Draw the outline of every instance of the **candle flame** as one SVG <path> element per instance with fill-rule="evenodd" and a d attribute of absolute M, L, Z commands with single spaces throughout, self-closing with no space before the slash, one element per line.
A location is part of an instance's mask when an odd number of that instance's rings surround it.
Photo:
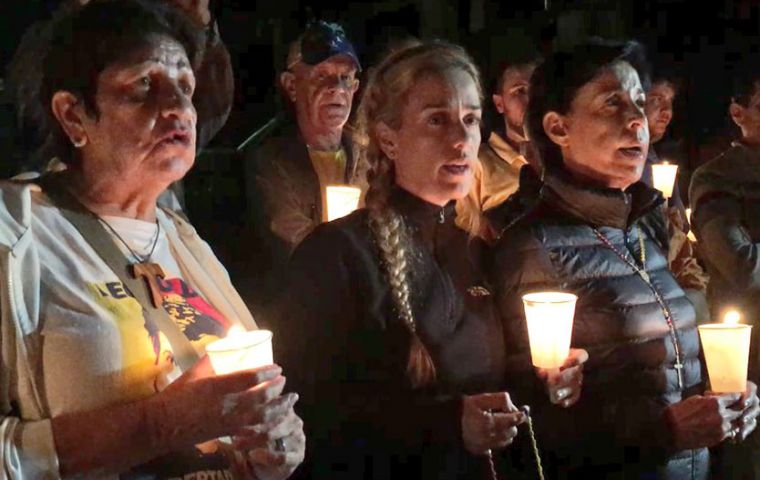
<path fill-rule="evenodd" d="M 731 310 L 725 314 L 723 322 L 724 323 L 728 325 L 736 325 L 740 322 L 741 316 L 739 312 L 734 310 Z"/>

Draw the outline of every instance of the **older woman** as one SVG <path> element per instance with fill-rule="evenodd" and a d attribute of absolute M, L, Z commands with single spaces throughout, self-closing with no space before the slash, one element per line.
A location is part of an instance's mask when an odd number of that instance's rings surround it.
<path fill-rule="evenodd" d="M 732 437 L 738 442 L 755 429 L 758 404 L 755 384 L 748 383 L 746 394 L 707 395 L 700 360 L 700 348 L 694 309 L 667 267 L 667 232 L 659 206 L 664 201 L 660 194 L 638 181 L 645 163 L 648 141 L 640 46 L 590 43 L 567 53 L 556 54 L 538 68 L 531 81 L 531 98 L 527 115 L 529 135 L 538 148 L 544 168 L 542 176 L 527 168 L 522 170 L 519 192 L 492 217 L 502 233 L 496 248 L 495 279 L 499 309 L 508 332 L 509 351 L 529 350 L 521 294 L 538 290 L 564 290 L 578 295 L 572 343 L 589 351 L 582 396 L 574 407 L 561 411 L 549 405 L 537 410 L 536 421 L 544 451 L 551 451 L 555 478 L 707 478 L 708 448 Z"/>
<path fill-rule="evenodd" d="M 53 19 L 40 21 L 29 27 L 24 34 L 9 65 L 6 80 L 6 90 L 13 101 L 16 111 L 18 136 L 23 138 L 23 147 L 32 154 L 20 159 L 21 164 L 39 169 L 50 161 L 49 154 L 55 154 L 49 143 L 52 139 L 47 124 L 46 105 L 42 105 L 39 91 L 42 81 L 44 60 L 49 47 L 52 27 L 56 20 L 87 4 L 91 0 L 65 0 L 60 2 L 58 8 L 53 14 Z M 157 0 L 163 3 L 174 6 L 203 32 L 203 54 L 196 69 L 196 89 L 194 105 L 198 115 L 196 145 L 198 150 L 204 148 L 225 123 L 229 115 L 233 100 L 234 80 L 229 52 L 221 39 L 210 9 L 208 1 L 180 0 Z"/>
<path fill-rule="evenodd" d="M 367 207 L 343 219 L 318 227 L 295 252 L 291 267 L 292 280 L 281 322 L 291 335 L 289 362 L 284 363 L 304 398 L 303 405 L 308 431 L 311 472 L 314 478 L 379 479 L 404 478 L 458 479 L 481 478 L 489 469 L 484 455 L 493 450 L 496 470 L 506 467 L 497 452 L 511 443 L 524 419 L 506 393 L 503 330 L 493 311 L 489 292 L 480 265 L 480 244 L 454 225 L 454 202 L 468 193 L 480 140 L 481 96 L 478 71 L 461 47 L 440 43 L 411 45 L 390 54 L 373 71 L 359 109 L 360 120 L 369 141 L 365 155 L 370 167 Z M 566 380 L 553 377 L 553 392 L 562 391 L 561 400 L 572 402 L 578 390 L 580 366 L 569 367 Z M 570 363 L 583 363 L 582 351 Z"/>
<path fill-rule="evenodd" d="M 255 329 L 255 323 L 209 248 L 180 217 L 156 207 L 156 197 L 191 168 L 195 154 L 194 63 L 198 50 L 194 28 L 177 14 L 151 3 L 134 0 L 93 1 L 55 24 L 51 48 L 45 60 L 42 94 L 56 129 L 59 158 L 69 165 L 63 173 L 49 175 L 35 184 L 3 184 L 0 188 L 0 243 L 2 251 L 2 355 L 0 399 L 2 433 L 0 453 L 5 474 L 12 478 L 50 478 L 60 476 L 143 478 L 230 478 L 233 473 L 256 478 L 285 479 L 301 462 L 305 441 L 300 420 L 293 412 L 296 394 L 280 395 L 285 380 L 276 366 L 215 377 L 206 358 L 197 362 L 209 341 L 224 335 L 233 324 Z M 215 441 L 222 436 L 232 436 L 232 444 Z"/>

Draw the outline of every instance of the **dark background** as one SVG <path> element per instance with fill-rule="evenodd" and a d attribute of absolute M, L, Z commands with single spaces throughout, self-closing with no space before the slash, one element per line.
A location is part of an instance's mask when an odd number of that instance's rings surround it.
<path fill-rule="evenodd" d="M 582 1 L 552 0 L 545 1 L 513 0 L 506 1 L 474 0 L 443 1 L 437 0 L 357 2 L 277 0 L 210 0 L 218 19 L 221 34 L 231 53 L 236 77 L 235 103 L 228 123 L 211 145 L 217 149 L 236 146 L 271 118 L 278 108 L 278 96 L 274 86 L 275 73 L 285 56 L 288 42 L 296 36 L 308 19 L 317 18 L 340 22 L 354 41 L 365 66 L 372 64 L 392 40 L 410 36 L 443 38 L 463 44 L 481 65 L 487 85 L 500 61 L 510 50 L 534 49 L 546 53 L 553 47 L 574 43 L 589 35 L 617 38 L 637 38 L 645 44 L 656 63 L 680 74 L 683 82 L 669 139 L 678 141 L 666 152 L 682 163 L 685 181 L 694 166 L 714 156 L 727 145 L 733 133 L 726 115 L 730 66 L 756 39 L 760 22 L 758 1 L 687 0 L 641 1 L 587 0 Z M 33 22 L 47 17 L 59 2 L 51 0 L 2 0 L 0 7 L 1 36 L 0 65 L 6 66 L 25 28 Z M 4 171 L 13 171 L 13 165 L 2 165 Z"/>

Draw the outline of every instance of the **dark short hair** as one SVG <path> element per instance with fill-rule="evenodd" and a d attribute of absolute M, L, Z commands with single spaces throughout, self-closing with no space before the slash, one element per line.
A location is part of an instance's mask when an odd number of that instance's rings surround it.
<path fill-rule="evenodd" d="M 676 96 L 678 95 L 682 87 L 680 79 L 676 78 L 669 77 L 663 76 L 653 76 L 651 80 L 650 86 L 647 95 L 651 89 L 657 85 L 666 84 L 670 86 Z"/>
<path fill-rule="evenodd" d="M 626 61 L 635 69 L 639 76 L 644 90 L 649 90 L 649 70 L 643 46 L 636 41 L 618 42 L 593 38 L 567 52 L 556 52 L 540 65 L 536 69 L 531 79 L 531 91 L 529 103 L 526 113 L 526 124 L 530 140 L 535 145 L 544 166 L 558 166 L 562 164 L 561 152 L 558 146 L 551 141 L 543 129 L 543 119 L 546 113 L 553 111 L 563 114 L 568 113 L 572 102 L 579 90 L 604 70 L 619 61 Z"/>
<path fill-rule="evenodd" d="M 673 89 L 677 96 L 684 86 L 685 75 L 683 69 L 682 63 L 676 60 L 673 55 L 667 53 L 657 52 L 652 52 L 648 57 L 650 68 L 651 66 L 651 83 L 650 88 L 656 85 L 666 83 Z"/>
<path fill-rule="evenodd" d="M 729 66 L 729 74 L 731 78 L 731 89 L 730 94 L 731 100 L 745 107 L 749 106 L 750 100 L 760 83 L 760 54 L 754 51 L 753 53 L 743 56 L 742 59 Z"/>
<path fill-rule="evenodd" d="M 542 60 L 541 56 L 535 51 L 529 50 L 522 50 L 520 51 L 510 52 L 508 56 L 498 63 L 491 81 L 491 94 L 500 94 L 502 85 L 503 85 L 506 73 L 511 69 L 532 65 L 539 65 Z"/>
<path fill-rule="evenodd" d="M 137 50 L 147 47 L 155 36 L 166 36 L 178 42 L 184 49 L 192 66 L 196 68 L 201 52 L 200 31 L 180 12 L 173 7 L 149 0 L 95 0 L 57 20 L 52 26 L 51 42 L 44 63 L 44 70 L 40 94 L 42 103 L 46 108 L 52 142 L 49 153 L 57 156 L 67 164 L 75 160 L 74 151 L 58 122 L 53 118 L 50 105 L 53 95 L 59 91 L 68 91 L 81 100 L 89 113 L 98 116 L 99 112 L 95 101 L 99 76 L 109 66 L 121 61 Z"/>

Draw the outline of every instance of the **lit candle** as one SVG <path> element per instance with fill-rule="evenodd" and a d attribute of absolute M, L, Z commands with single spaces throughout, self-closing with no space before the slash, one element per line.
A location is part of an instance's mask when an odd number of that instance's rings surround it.
<path fill-rule="evenodd" d="M 345 216 L 355 211 L 358 207 L 362 189 L 355 187 L 340 185 L 329 185 L 326 187 L 327 217 L 328 222 Z"/>
<path fill-rule="evenodd" d="M 540 368 L 557 368 L 561 367 L 569 355 L 575 306 L 578 297 L 572 294 L 559 292 L 540 292 L 523 295 L 523 300 L 526 317 L 532 361 L 533 365 Z"/>
<path fill-rule="evenodd" d="M 724 317 L 724 322 L 702 325 L 698 327 L 708 371 L 712 391 L 719 393 L 725 393 L 744 392 L 746 388 L 751 331 L 752 326 L 739 324 L 740 314 L 735 311 L 730 311 Z"/>
<path fill-rule="evenodd" d="M 205 347 L 215 374 L 222 375 L 238 371 L 252 369 L 273 364 L 272 332 L 267 330 L 258 330 L 246 331 L 239 327 L 233 326 L 228 332 L 227 336 L 223 338 L 210 343 Z"/>
<path fill-rule="evenodd" d="M 678 166 L 676 165 L 670 164 L 666 161 L 659 164 L 653 164 L 652 167 L 654 187 L 662 192 L 665 198 L 669 198 L 672 197 Z"/>

